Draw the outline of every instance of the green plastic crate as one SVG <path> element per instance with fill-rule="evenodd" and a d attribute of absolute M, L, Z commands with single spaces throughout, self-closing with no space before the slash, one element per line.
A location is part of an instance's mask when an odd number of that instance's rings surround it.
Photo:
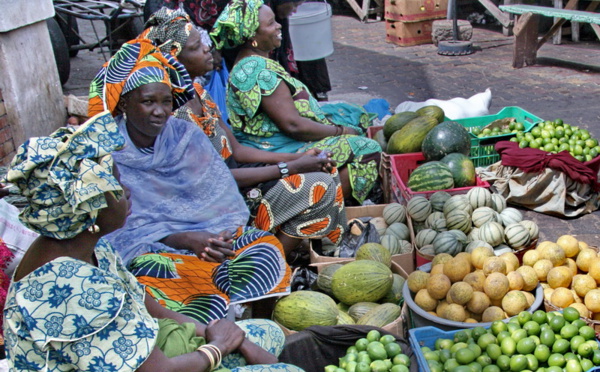
<path fill-rule="evenodd" d="M 532 129 L 534 125 L 542 121 L 542 119 L 534 115 L 519 107 L 513 106 L 502 108 L 497 114 L 454 120 L 464 126 L 470 132 L 475 128 L 485 126 L 496 120 L 510 117 L 514 117 L 517 121 L 524 124 L 524 132 L 528 132 Z M 494 163 L 500 160 L 500 156 L 495 150 L 495 143 L 502 141 L 506 141 L 515 136 L 514 132 L 513 133 L 481 138 L 471 134 L 471 150 L 470 157 L 476 167 L 486 166 Z"/>

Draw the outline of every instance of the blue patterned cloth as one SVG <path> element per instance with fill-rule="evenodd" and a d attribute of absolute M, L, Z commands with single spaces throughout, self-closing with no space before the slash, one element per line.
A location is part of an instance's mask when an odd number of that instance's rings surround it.
<path fill-rule="evenodd" d="M 4 329 L 6 353 L 11 370 L 37 371 L 42 370 L 59 371 L 83 370 L 92 372 L 135 371 L 147 359 L 154 347 L 159 325 L 148 312 L 144 303 L 145 289 L 126 269 L 108 242 L 101 238 L 94 251 L 98 262 L 97 267 L 79 260 L 64 256 L 50 261 L 10 286 L 4 311 Z"/>

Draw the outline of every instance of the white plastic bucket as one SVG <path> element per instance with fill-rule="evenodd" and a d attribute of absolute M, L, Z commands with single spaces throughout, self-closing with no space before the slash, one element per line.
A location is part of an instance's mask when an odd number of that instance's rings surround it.
<path fill-rule="evenodd" d="M 306 2 L 297 7 L 297 11 L 289 17 L 289 29 L 295 60 L 302 61 L 308 61 L 320 59 L 330 56 L 334 52 L 331 27 L 331 17 L 332 13 L 331 6 L 325 2 Z"/>

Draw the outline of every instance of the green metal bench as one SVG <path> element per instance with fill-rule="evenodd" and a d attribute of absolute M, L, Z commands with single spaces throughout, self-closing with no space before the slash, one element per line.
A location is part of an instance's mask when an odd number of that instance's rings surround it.
<path fill-rule="evenodd" d="M 596 35 L 600 38 L 600 13 L 593 13 L 598 4 L 598 1 L 592 1 L 586 10 L 574 10 L 577 4 L 577 0 L 570 0 L 567 4 L 564 9 L 539 6 L 517 4 L 511 5 L 502 5 L 498 8 L 505 12 L 519 15 L 513 30 L 515 37 L 515 44 L 513 58 L 513 67 L 520 68 L 526 65 L 535 65 L 537 57 L 537 52 L 541 47 L 545 43 L 558 31 L 567 20 L 572 22 L 589 23 L 595 31 Z M 539 20 L 541 16 L 558 18 L 548 32 L 538 41 L 538 28 Z"/>

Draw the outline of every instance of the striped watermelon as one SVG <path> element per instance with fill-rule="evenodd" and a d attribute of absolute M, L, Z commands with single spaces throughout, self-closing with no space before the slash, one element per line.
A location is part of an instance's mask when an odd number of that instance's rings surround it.
<path fill-rule="evenodd" d="M 479 236 L 480 240 L 482 240 L 495 247 L 503 242 L 504 238 L 504 230 L 503 226 L 499 223 L 495 222 L 487 222 L 481 226 L 479 232 Z"/>
<path fill-rule="evenodd" d="M 447 253 L 453 256 L 457 254 L 462 251 L 463 245 L 455 234 L 449 231 L 445 231 L 447 232 L 442 232 L 437 235 L 432 244 L 436 255 L 442 253 Z"/>
<path fill-rule="evenodd" d="M 441 219 L 438 219 L 434 221 L 431 225 L 431 229 L 432 229 L 438 232 L 444 231 L 448 231 L 446 219 L 444 218 Z"/>
<path fill-rule="evenodd" d="M 465 211 L 470 215 L 473 209 L 467 197 L 463 193 L 458 195 L 454 195 L 446 201 L 444 205 L 443 212 L 446 215 L 451 211 L 455 209 L 461 209 Z"/>
<path fill-rule="evenodd" d="M 484 207 L 479 207 L 473 211 L 471 218 L 474 226 L 479 227 L 485 223 L 490 221 L 499 222 L 499 218 L 498 213 L 491 208 L 483 206 Z"/>
<path fill-rule="evenodd" d="M 425 197 L 421 196 L 417 196 L 408 201 L 407 206 L 407 212 L 410 217 L 415 221 L 420 222 L 424 222 L 431 213 L 432 211 L 431 203 Z"/>
<path fill-rule="evenodd" d="M 509 246 L 516 250 L 528 246 L 530 242 L 530 235 L 529 231 L 526 227 L 519 223 L 515 223 L 507 226 L 504 231 L 506 242 Z"/>
<path fill-rule="evenodd" d="M 520 222 L 520 223 L 528 229 L 530 234 L 530 240 L 532 241 L 538 239 L 539 233 L 539 228 L 537 224 L 533 221 L 529 220 L 524 220 Z"/>
<path fill-rule="evenodd" d="M 431 228 L 432 224 L 437 220 L 440 219 L 444 219 L 445 217 L 443 213 L 438 211 L 434 211 L 428 216 L 425 222 L 425 224 L 427 228 Z"/>
<path fill-rule="evenodd" d="M 522 213 L 518 210 L 514 208 L 508 207 L 510 208 L 506 208 L 501 212 L 500 213 L 500 218 L 502 222 L 502 223 L 505 227 L 511 224 L 518 223 L 522 221 L 523 219 Z"/>
<path fill-rule="evenodd" d="M 450 153 L 443 157 L 440 161 L 446 164 L 449 168 L 453 176 L 454 183 L 454 187 L 459 188 L 473 186 L 477 184 L 475 168 L 473 162 L 465 155 L 461 153 Z"/>
<path fill-rule="evenodd" d="M 492 196 L 491 192 L 487 189 L 482 187 L 474 187 L 467 192 L 467 197 L 473 209 L 481 207 L 491 207 L 492 203 Z"/>
<path fill-rule="evenodd" d="M 385 235 L 391 235 L 395 236 L 398 240 L 409 240 L 410 238 L 410 231 L 407 225 L 404 224 L 399 222 L 395 222 L 390 225 L 386 230 Z"/>
<path fill-rule="evenodd" d="M 414 191 L 429 191 L 450 189 L 454 187 L 454 182 L 452 174 L 449 167 L 445 164 L 439 161 L 431 161 L 417 167 L 410 175 L 407 186 Z"/>
<path fill-rule="evenodd" d="M 385 221 L 388 225 L 390 225 L 395 222 L 399 222 L 404 223 L 406 222 L 406 207 L 398 203 L 391 203 L 385 206 L 382 214 Z"/>
<path fill-rule="evenodd" d="M 491 206 L 496 212 L 501 213 L 506 207 L 506 200 L 502 195 L 493 193 L 491 196 Z"/>
<path fill-rule="evenodd" d="M 435 230 L 429 229 L 424 229 L 419 232 L 415 237 L 415 244 L 417 248 L 421 248 L 425 246 L 426 245 L 432 244 L 435 238 L 438 234 Z"/>
<path fill-rule="evenodd" d="M 451 196 L 448 192 L 444 191 L 437 191 L 431 195 L 429 199 L 432 205 L 433 210 L 436 211 L 443 211 L 444 204 Z"/>
<path fill-rule="evenodd" d="M 461 209 L 455 209 L 451 211 L 446 215 L 446 224 L 448 230 L 460 230 L 465 233 L 469 233 L 472 227 L 471 217 L 467 212 Z"/>

